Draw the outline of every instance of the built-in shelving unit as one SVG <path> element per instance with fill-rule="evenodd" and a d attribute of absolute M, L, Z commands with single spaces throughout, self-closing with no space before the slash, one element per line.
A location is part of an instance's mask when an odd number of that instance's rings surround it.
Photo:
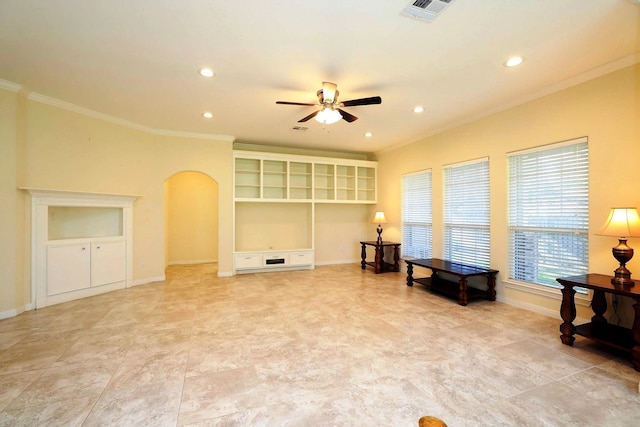
<path fill-rule="evenodd" d="M 314 245 L 315 205 L 319 203 L 376 204 L 376 188 L 377 162 L 369 161 L 242 151 L 234 151 L 234 269 L 235 273 L 307 268 L 314 268 Z"/>

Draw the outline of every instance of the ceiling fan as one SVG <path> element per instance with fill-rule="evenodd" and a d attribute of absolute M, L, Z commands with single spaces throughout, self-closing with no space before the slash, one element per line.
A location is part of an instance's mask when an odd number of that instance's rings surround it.
<path fill-rule="evenodd" d="M 322 108 L 297 121 L 299 122 L 305 122 L 315 117 L 316 120 L 324 124 L 332 124 L 342 119 L 350 123 L 358 119 L 357 117 L 341 109 L 341 107 L 348 107 L 377 104 L 381 104 L 382 100 L 379 96 L 357 99 L 339 102 L 338 100 L 339 92 L 335 83 L 323 82 L 323 88 L 317 91 L 317 95 L 319 100 L 319 104 L 281 101 L 277 101 L 276 104 L 308 106 L 318 106 Z"/>

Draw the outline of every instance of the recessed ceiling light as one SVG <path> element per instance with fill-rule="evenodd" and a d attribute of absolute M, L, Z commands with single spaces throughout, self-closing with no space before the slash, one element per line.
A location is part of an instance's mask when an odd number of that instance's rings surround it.
<path fill-rule="evenodd" d="M 213 117 L 213 114 L 210 112 L 205 112 L 201 115 L 205 118 L 209 119 Z"/>
<path fill-rule="evenodd" d="M 364 136 L 368 138 L 372 137 L 372 133 L 370 132 L 366 132 Z"/>
<path fill-rule="evenodd" d="M 418 113 L 420 113 L 424 111 L 424 108 L 421 106 L 416 106 L 413 110 L 413 112 Z"/>
<path fill-rule="evenodd" d="M 504 66 L 509 67 L 514 67 L 520 65 L 524 60 L 524 58 L 520 56 L 514 56 L 505 61 Z"/>
<path fill-rule="evenodd" d="M 204 77 L 210 78 L 214 76 L 214 71 L 208 68 L 203 68 L 199 70 L 199 74 Z"/>

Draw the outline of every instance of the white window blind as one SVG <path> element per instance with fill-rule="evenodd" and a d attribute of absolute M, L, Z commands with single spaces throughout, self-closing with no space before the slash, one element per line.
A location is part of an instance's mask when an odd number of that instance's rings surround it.
<path fill-rule="evenodd" d="M 556 277 L 587 274 L 588 266 L 588 145 L 586 138 L 569 142 L 509 155 L 509 223 L 510 245 L 510 279 L 559 288 Z"/>
<path fill-rule="evenodd" d="M 402 176 L 402 245 L 401 245 L 403 257 L 424 258 L 430 258 L 432 255 L 432 173 L 430 170 Z"/>
<path fill-rule="evenodd" d="M 489 268 L 490 258 L 490 232 L 489 161 L 486 157 L 480 160 L 462 164 L 449 166 L 444 168 L 444 257 L 451 261 L 480 266 Z"/>

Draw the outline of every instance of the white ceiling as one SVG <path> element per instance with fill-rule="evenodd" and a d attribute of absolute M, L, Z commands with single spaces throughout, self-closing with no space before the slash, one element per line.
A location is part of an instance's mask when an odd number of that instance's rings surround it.
<path fill-rule="evenodd" d="M 400 15 L 410 0 L 287 0 L 263 1 L 195 0 L 0 0 L 0 79 L 22 85 L 24 90 L 60 100 L 159 131 L 234 136 L 238 142 L 370 153 L 396 145 L 405 144 L 459 124 L 517 104 L 588 77 L 640 61 L 640 6 L 631 0 L 454 0 L 435 22 L 427 23 Z M 276 105 L 274 101 L 314 102 L 323 81 L 337 82 L 341 100 L 381 95 L 383 104 L 345 108 L 360 120 L 325 126 L 311 119 L 305 133 L 291 131 L 297 120 L 313 112 L 313 107 Z M 521 66 L 510 70 L 501 64 L 515 53 L 527 58 Z M 199 76 L 197 70 L 205 65 L 214 69 L 216 76 L 208 80 Z M 200 117 L 203 111 L 212 111 L 214 118 L 207 120 Z M 411 112 L 415 105 L 425 106 L 422 115 Z"/>

